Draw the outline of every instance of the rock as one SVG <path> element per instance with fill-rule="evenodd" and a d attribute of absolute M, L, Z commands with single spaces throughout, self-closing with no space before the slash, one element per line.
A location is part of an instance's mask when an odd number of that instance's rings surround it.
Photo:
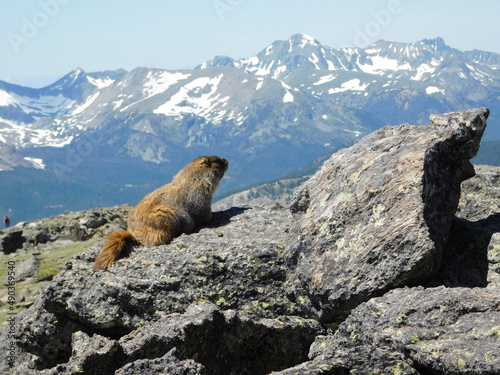
<path fill-rule="evenodd" d="M 475 177 L 463 182 L 461 198 L 457 212 L 457 227 L 450 239 L 450 247 L 458 249 L 455 254 L 448 257 L 449 262 L 457 263 L 461 261 L 462 265 L 454 274 L 476 279 L 476 286 L 484 286 L 500 288 L 500 167 L 486 166 L 475 166 L 477 173 Z"/>
<path fill-rule="evenodd" d="M 26 241 L 26 239 L 23 235 L 23 231 L 13 227 L 13 229 L 9 230 L 4 233 L 0 234 L 0 241 L 2 252 L 5 254 L 9 254 L 21 249 Z"/>
<path fill-rule="evenodd" d="M 121 349 L 115 340 L 111 340 L 105 337 L 94 334 L 91 337 L 82 331 L 78 331 L 73 334 L 72 339 L 72 344 L 73 350 L 70 362 L 58 365 L 48 371 L 44 371 L 45 375 L 68 374 L 87 374 L 91 375 L 112 374 L 112 370 L 116 367 L 122 354 Z"/>
<path fill-rule="evenodd" d="M 0 233 L 0 239 L 1 249 L 5 255 L 21 250 L 31 251 L 34 249 L 43 249 L 45 244 L 49 245 L 54 242 L 60 240 L 85 241 L 94 237 L 101 237 L 111 232 L 121 230 L 126 228 L 126 218 L 131 206 L 127 205 L 121 206 L 77 212 L 70 212 L 37 221 L 32 223 L 22 222 L 13 227 L 4 229 Z"/>
<path fill-rule="evenodd" d="M 181 375 L 206 375 L 207 373 L 204 366 L 191 359 L 185 360 L 182 361 L 175 357 L 176 350 L 172 348 L 172 350 L 160 358 L 152 359 L 141 359 L 126 365 L 115 372 L 115 375 L 143 375 L 158 374 Z"/>
<path fill-rule="evenodd" d="M 39 265 L 37 259 L 33 256 L 32 256 L 26 260 L 15 267 L 15 273 L 16 283 L 26 280 L 28 278 L 36 276 L 38 271 Z"/>
<path fill-rule="evenodd" d="M 292 199 L 291 210 L 295 215 L 295 231 L 299 236 L 299 241 L 292 240 L 287 262 L 296 270 L 290 278 L 290 289 L 298 302 L 303 302 L 326 324 L 334 326 L 344 319 L 354 307 L 393 288 L 428 282 L 440 269 L 460 196 L 460 183 L 474 175 L 474 169 L 469 160 L 477 153 L 481 137 L 484 131 L 489 110 L 481 109 L 431 116 L 431 126 L 402 125 L 385 127 L 365 137 L 356 144 L 333 155 L 310 180 L 301 187 Z"/>
<path fill-rule="evenodd" d="M 285 375 L 305 373 L 310 374 L 449 374 L 500 374 L 500 304 L 498 290 L 470 288 L 450 288 L 440 287 L 435 289 L 413 288 L 396 289 L 379 298 L 374 298 L 356 308 L 342 324 L 334 335 L 318 337 L 310 349 L 311 361 L 278 373 Z"/>
<path fill-rule="evenodd" d="M 19 342 L 23 349 L 40 356 L 38 368 L 52 368 L 68 361 L 71 356 L 71 336 L 78 331 L 92 332 L 116 340 L 133 332 L 143 325 L 158 319 L 159 314 L 183 313 L 193 302 L 210 303 L 224 309 L 236 309 L 242 317 L 276 319 L 280 316 L 292 317 L 291 324 L 307 329 L 300 309 L 286 298 L 284 286 L 285 270 L 282 256 L 290 222 L 290 216 L 286 209 L 268 208 L 236 208 L 215 214 L 210 225 L 188 236 L 180 236 L 168 245 L 149 247 L 135 246 L 125 258 L 115 263 L 108 271 L 92 272 L 92 262 L 100 250 L 99 244 L 73 259 L 46 290 L 40 304 L 29 309 L 19 322 L 20 335 Z M 307 352 L 307 345 L 300 344 L 305 356 Z M 52 322 L 45 328 L 42 321 Z M 288 346 L 298 345 L 294 340 Z M 299 358 L 294 351 L 293 358 Z M 253 329 L 247 329 L 249 335 Z M 142 358 L 137 355 L 134 360 Z"/>
<path fill-rule="evenodd" d="M 80 225 L 82 225 L 88 228 L 90 228 L 94 229 L 100 227 L 108 222 L 106 218 L 101 211 L 93 211 L 89 213 L 88 214 L 88 215 L 80 220 Z"/>
<path fill-rule="evenodd" d="M 277 317 L 273 319 L 253 319 L 246 316 L 241 316 L 235 311 L 222 311 L 214 304 L 191 304 L 182 315 L 178 313 L 160 316 L 156 321 L 147 323 L 117 340 L 110 339 L 97 334 L 89 335 L 81 331 L 75 331 L 72 335 L 71 344 L 72 350 L 67 361 L 56 364 L 52 363 L 47 374 L 72 373 L 71 369 L 78 368 L 86 374 L 127 374 L 147 373 L 153 369 L 167 373 L 175 373 L 181 369 L 189 369 L 188 373 L 199 374 L 220 374 L 266 374 L 275 369 L 284 369 L 307 359 L 307 352 L 316 335 L 323 332 L 321 327 L 316 321 L 297 317 Z M 47 351 L 47 346 L 51 349 L 55 348 L 53 343 L 46 343 L 42 349 L 47 353 L 54 354 L 53 350 Z M 145 360 L 149 358 L 158 359 L 154 361 Z"/>
<path fill-rule="evenodd" d="M 317 322 L 297 317 L 278 317 L 274 319 L 251 319 L 230 310 L 223 313 L 213 304 L 193 304 L 182 314 L 174 314 L 160 318 L 157 322 L 133 332 L 121 338 L 120 342 L 124 349 L 127 363 L 154 353 L 154 357 L 160 357 L 174 348 L 179 359 L 194 359 L 205 367 L 208 374 L 267 374 L 273 369 L 288 368 L 293 362 L 298 363 L 306 359 L 305 353 L 316 335 L 323 331 Z"/>

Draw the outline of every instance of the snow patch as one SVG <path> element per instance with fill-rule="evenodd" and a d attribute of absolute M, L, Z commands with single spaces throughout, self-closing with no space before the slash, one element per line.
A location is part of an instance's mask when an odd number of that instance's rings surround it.
<path fill-rule="evenodd" d="M 112 102 L 113 106 L 114 111 L 115 110 L 122 106 L 122 105 L 124 101 L 125 100 L 121 99 L 120 100 Z"/>
<path fill-rule="evenodd" d="M 410 70 L 412 69 L 409 63 L 406 63 L 400 66 L 398 60 L 380 56 L 371 56 L 370 58 L 373 64 L 366 64 L 360 65 L 361 70 L 366 73 L 375 74 L 384 74 L 384 71 L 389 70 L 395 71 L 402 70 Z"/>
<path fill-rule="evenodd" d="M 301 44 L 300 44 L 299 48 L 302 48 L 309 44 L 316 45 L 316 43 L 313 37 L 310 36 L 305 34 L 302 34 Z"/>
<path fill-rule="evenodd" d="M 338 93 L 348 91 L 363 91 L 367 88 L 369 84 L 361 84 L 361 81 L 358 79 L 353 79 L 343 83 L 340 88 L 333 88 L 327 91 L 331 94 Z"/>
<path fill-rule="evenodd" d="M 45 169 L 45 165 L 43 161 L 43 159 L 27 157 L 24 157 L 24 159 L 28 161 L 32 164 L 35 169 Z"/>
<path fill-rule="evenodd" d="M 8 106 L 12 104 L 15 104 L 16 102 L 11 94 L 5 91 L 1 90 L 0 91 L 0 106 Z"/>
<path fill-rule="evenodd" d="M 274 72 L 272 78 L 276 79 L 283 73 L 287 70 L 287 66 L 286 65 L 282 65 L 278 67 L 277 67 Z"/>
<path fill-rule="evenodd" d="M 114 80 L 108 77 L 107 77 L 104 79 L 95 79 L 89 76 L 86 76 L 86 77 L 88 81 L 99 89 L 103 89 L 113 84 L 114 82 Z"/>
<path fill-rule="evenodd" d="M 261 89 L 263 85 L 264 81 L 264 79 L 262 78 L 258 78 L 259 82 L 257 83 L 256 90 L 257 91 Z"/>
<path fill-rule="evenodd" d="M 313 54 L 312 52 L 312 57 L 308 59 L 308 60 L 314 64 L 315 68 L 319 70 L 320 68 L 318 64 L 319 60 L 319 59 L 314 52 Z"/>
<path fill-rule="evenodd" d="M 333 81 L 336 77 L 336 75 L 330 74 L 331 75 L 327 75 L 320 78 L 317 82 L 313 83 L 314 86 L 319 85 L 320 85 Z"/>
<path fill-rule="evenodd" d="M 283 98 L 283 103 L 295 102 L 294 101 L 294 97 L 287 89 L 286 92 Z"/>
<path fill-rule="evenodd" d="M 0 90 L 0 106 L 5 106 L 14 105 L 18 106 L 26 113 L 34 113 L 39 112 L 40 115 L 53 115 L 68 109 L 73 105 L 74 101 L 65 97 L 59 93 L 57 96 L 42 96 L 35 98 L 27 97 L 7 92 L 8 91 Z"/>
<path fill-rule="evenodd" d="M 73 112 L 74 115 L 79 114 L 83 112 L 86 109 L 96 100 L 100 93 L 101 92 L 96 92 L 86 100 L 86 102 L 76 108 Z"/>
<path fill-rule="evenodd" d="M 169 116 L 185 114 L 194 114 L 202 116 L 207 116 L 211 114 L 215 106 L 219 103 L 220 95 L 214 96 L 222 79 L 223 73 L 215 77 L 201 77 L 192 81 L 180 88 L 178 92 L 171 96 L 170 100 L 163 104 L 152 112 Z"/>
<path fill-rule="evenodd" d="M 144 85 L 143 93 L 146 97 L 150 97 L 160 93 L 164 92 L 173 85 L 177 84 L 181 80 L 189 78 L 192 75 L 190 74 L 178 72 L 160 71 L 162 72 L 148 72 L 146 78 L 147 80 Z"/>
<path fill-rule="evenodd" d="M 425 89 L 427 94 L 429 95 L 437 93 L 441 93 L 443 94 L 446 92 L 443 90 L 438 88 L 438 87 L 433 86 L 429 86 Z"/>
<path fill-rule="evenodd" d="M 421 64 L 417 69 L 417 70 L 416 74 L 412 77 L 410 78 L 413 80 L 422 80 L 425 74 L 431 74 L 435 72 L 435 67 L 432 67 L 428 64 Z"/>
<path fill-rule="evenodd" d="M 2 119 L 1 121 L 3 126 L 0 130 L 0 137 L 4 143 L 5 143 L 19 147 L 25 147 L 29 146 L 34 147 L 40 146 L 53 147 L 63 147 L 69 144 L 73 140 L 73 136 L 60 136 L 60 130 L 36 129 L 32 129 L 28 126 L 24 124 L 18 124 L 12 121 Z"/>

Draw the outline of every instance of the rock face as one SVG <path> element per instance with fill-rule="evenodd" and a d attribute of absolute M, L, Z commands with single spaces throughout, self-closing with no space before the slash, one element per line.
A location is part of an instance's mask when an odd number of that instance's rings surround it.
<path fill-rule="evenodd" d="M 458 271 L 470 279 L 479 280 L 476 286 L 500 287 L 500 167 L 476 166 L 477 176 L 466 181 L 462 185 L 462 194 L 457 213 L 458 218 L 455 219 L 455 226 L 451 228 L 453 232 L 450 238 L 450 253 L 449 260 L 460 267 Z"/>
<path fill-rule="evenodd" d="M 279 374 L 349 374 L 354 373 L 393 374 L 498 374 L 500 367 L 500 302 L 498 289 L 453 288 L 440 287 L 435 289 L 413 288 L 396 289 L 379 298 L 374 298 L 356 308 L 340 326 L 334 335 L 318 337 L 310 349 L 311 361 L 281 372 Z"/>
<path fill-rule="evenodd" d="M 50 244 L 59 240 L 83 241 L 94 237 L 125 228 L 126 226 L 124 218 L 128 213 L 131 207 L 127 205 L 109 208 L 95 209 L 78 212 L 68 212 L 67 214 L 54 216 L 49 218 L 30 223 L 21 222 L 13 227 L 0 231 L 0 250 L 5 254 L 9 254 L 21 250 L 30 250 L 34 248 L 42 248 L 46 244 Z"/>
<path fill-rule="evenodd" d="M 498 236 L 500 232 L 498 183 L 500 168 L 478 167 L 480 174 L 466 182 L 460 199 L 460 183 L 475 174 L 469 159 L 476 153 L 488 113 L 486 108 L 431 117 L 431 126 L 386 127 L 333 156 L 294 196 L 290 212 L 278 206 L 237 208 L 215 213 L 211 223 L 194 234 L 177 237 L 169 245 L 131 248 L 128 254 L 105 271 L 92 272 L 92 261 L 100 250 L 97 244 L 71 260 L 32 307 L 15 317 L 15 334 L 8 327 L 1 333 L 0 350 L 15 353 L 13 367 L 2 361 L 0 372 L 8 374 L 271 374 L 433 374 L 500 374 L 500 300 Z"/>
<path fill-rule="evenodd" d="M 295 273 L 291 280 L 297 300 L 304 300 L 325 324 L 336 324 L 346 317 L 352 308 L 374 296 L 381 295 L 390 289 L 406 285 L 415 285 L 429 281 L 441 267 L 444 250 L 459 200 L 461 181 L 474 176 L 474 169 L 469 160 L 477 153 L 489 112 L 486 108 L 449 114 L 431 116 L 431 126 L 402 125 L 397 127 L 389 126 L 371 134 L 350 148 L 342 150 L 331 157 L 314 176 L 297 191 L 291 205 L 300 239 L 297 243 L 293 243 L 289 258 L 292 265 L 297 264 Z"/>

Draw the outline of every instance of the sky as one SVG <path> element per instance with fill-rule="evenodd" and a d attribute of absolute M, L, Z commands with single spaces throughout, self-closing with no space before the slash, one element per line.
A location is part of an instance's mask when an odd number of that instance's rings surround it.
<path fill-rule="evenodd" d="M 42 87 L 48 85 L 77 68 L 90 72 L 141 67 L 169 69 L 190 69 L 217 55 L 226 55 L 236 59 L 253 56 L 276 40 L 285 40 L 297 32 L 309 35 L 326 45 L 334 48 L 353 47 L 365 47 L 381 39 L 409 43 L 428 38 L 442 37 L 448 45 L 463 51 L 475 49 L 500 53 L 500 0 L 454 0 L 21 0 L 0 0 L 0 80 L 31 87 Z"/>

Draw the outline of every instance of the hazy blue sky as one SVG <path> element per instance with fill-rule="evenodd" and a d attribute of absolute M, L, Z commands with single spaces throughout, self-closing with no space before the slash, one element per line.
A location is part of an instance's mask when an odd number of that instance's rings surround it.
<path fill-rule="evenodd" d="M 426 38 L 443 37 L 448 45 L 461 50 L 479 49 L 500 53 L 500 1 L 495 0 L 268 0 L 0 0 L 0 80 L 37 87 L 49 84 L 78 67 L 90 72 L 121 68 L 128 70 L 141 66 L 171 69 L 191 68 L 216 55 L 226 55 L 236 58 L 253 56 L 275 40 L 288 38 L 295 33 L 305 33 L 332 47 L 365 46 L 381 39 L 392 41 L 413 42 Z"/>

